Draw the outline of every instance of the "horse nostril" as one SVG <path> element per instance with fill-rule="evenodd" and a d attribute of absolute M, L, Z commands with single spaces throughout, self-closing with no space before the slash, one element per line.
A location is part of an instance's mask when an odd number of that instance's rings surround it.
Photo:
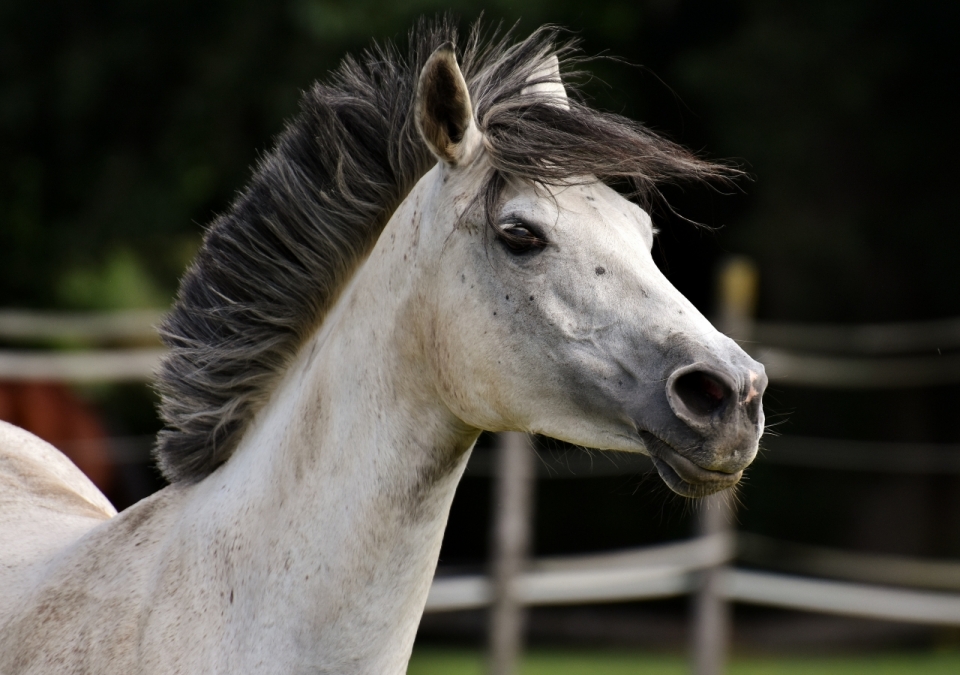
<path fill-rule="evenodd" d="M 673 384 L 674 392 L 690 412 L 701 417 L 708 417 L 722 408 L 727 400 L 731 397 L 732 393 L 725 383 L 706 372 L 700 371 L 692 371 L 677 378 Z"/>

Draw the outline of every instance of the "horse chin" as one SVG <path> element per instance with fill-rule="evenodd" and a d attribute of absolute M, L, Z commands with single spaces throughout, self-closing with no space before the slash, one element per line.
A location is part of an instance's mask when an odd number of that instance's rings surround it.
<path fill-rule="evenodd" d="M 696 464 L 660 439 L 645 432 L 644 439 L 651 459 L 661 478 L 671 490 L 682 496 L 692 498 L 700 498 L 732 487 L 738 483 L 743 474 L 742 470 L 732 473 L 706 469 Z"/>

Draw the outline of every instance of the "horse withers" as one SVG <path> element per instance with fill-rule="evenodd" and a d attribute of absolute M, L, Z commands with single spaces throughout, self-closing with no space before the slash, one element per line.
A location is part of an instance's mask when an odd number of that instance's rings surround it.
<path fill-rule="evenodd" d="M 704 161 L 626 119 L 590 109 L 568 94 L 560 73 L 573 48 L 547 28 L 518 43 L 469 35 L 457 60 L 454 30 L 442 20 L 413 30 L 407 55 L 388 45 L 344 63 L 329 81 L 315 86 L 233 207 L 212 223 L 161 333 L 170 350 L 158 378 L 165 424 L 156 456 L 171 485 L 118 515 L 82 474 L 52 448 L 9 425 L 0 425 L 0 665 L 1 673 L 404 673 L 431 582 L 453 493 L 481 430 L 535 432 L 591 448 L 650 454 L 663 480 L 680 495 L 701 496 L 733 486 L 755 455 L 763 426 L 764 369 L 707 322 L 664 278 L 650 256 L 655 231 L 643 206 L 668 179 L 728 179 L 730 170 Z M 606 185 L 606 180 L 633 186 L 633 202 Z"/>

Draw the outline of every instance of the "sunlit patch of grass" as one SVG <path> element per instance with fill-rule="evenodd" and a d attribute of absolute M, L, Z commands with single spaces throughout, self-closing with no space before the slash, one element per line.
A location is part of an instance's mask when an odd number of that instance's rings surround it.
<path fill-rule="evenodd" d="M 728 675 L 955 675 L 960 674 L 960 653 L 932 653 L 907 653 L 830 657 L 771 657 L 735 658 L 727 668 Z M 691 671 L 684 657 L 625 651 L 533 650 L 526 655 L 519 675 L 686 675 Z M 477 651 L 428 648 L 417 648 L 411 661 L 408 675 L 485 675 L 486 669 L 483 654 Z"/>

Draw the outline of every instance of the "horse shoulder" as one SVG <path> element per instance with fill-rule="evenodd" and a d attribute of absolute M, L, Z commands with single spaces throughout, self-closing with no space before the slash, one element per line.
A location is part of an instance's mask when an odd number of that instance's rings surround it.
<path fill-rule="evenodd" d="M 157 572 L 164 560 L 164 552 L 188 491 L 177 486 L 169 486 L 111 518 L 94 522 L 94 526 L 34 568 L 33 574 L 22 578 L 25 587 L 18 595 L 17 603 L 0 612 L 0 673 L 98 672 L 110 673 L 154 672 L 152 665 L 140 662 L 145 617 L 151 613 L 168 610 L 164 598 L 157 602 Z"/>
<path fill-rule="evenodd" d="M 153 592 L 151 578 L 168 534 L 182 507 L 185 490 L 170 486 L 117 515 L 110 503 L 72 463 L 55 448 L 19 428 L 0 422 L 0 673 L 93 672 L 135 672 L 140 622 Z"/>

